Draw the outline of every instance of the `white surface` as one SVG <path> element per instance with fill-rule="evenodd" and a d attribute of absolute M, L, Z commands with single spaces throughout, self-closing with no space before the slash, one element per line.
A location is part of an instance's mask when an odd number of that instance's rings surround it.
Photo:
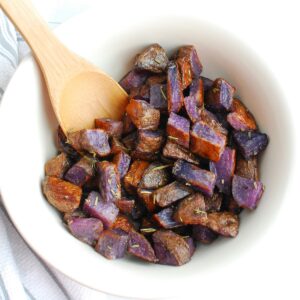
<path fill-rule="evenodd" d="M 10 174 L 3 159 L 8 157 L 16 151 L 15 158 L 20 154 L 20 145 L 29 145 L 35 143 L 35 151 L 30 159 L 31 147 L 23 147 L 21 161 L 13 160 L 9 161 L 9 166 L 22 165 L 23 175 L 29 169 L 33 178 L 42 179 L 42 162 L 51 155 L 51 147 L 44 148 L 45 142 L 51 145 L 52 137 L 47 134 L 47 125 L 42 117 L 34 118 L 34 108 L 43 111 L 44 107 L 38 107 L 38 91 L 32 88 L 39 83 L 34 81 L 34 69 L 31 62 L 27 60 L 19 70 L 11 84 L 1 109 L 1 140 L 7 140 L 10 147 L 3 149 L 1 164 L 1 188 L 8 208 L 20 231 L 31 235 L 29 243 L 43 255 L 54 261 L 59 261 L 60 267 L 68 269 L 74 277 L 95 286 L 102 290 L 109 290 L 119 293 L 117 276 L 122 276 L 123 272 L 127 284 L 130 277 L 157 288 L 159 295 L 163 295 L 169 288 L 159 288 L 160 284 L 172 286 L 171 291 L 175 293 L 178 286 L 182 285 L 181 290 L 189 292 L 193 286 L 202 298 L 213 292 L 215 298 L 220 297 L 234 299 L 235 295 L 224 295 L 224 290 L 228 291 L 228 287 L 232 287 L 237 295 L 243 295 L 243 299 L 258 297 L 284 297 L 288 299 L 296 299 L 300 295 L 291 269 L 299 267 L 299 238 L 295 231 L 298 225 L 294 223 L 299 206 L 296 196 L 295 175 L 289 182 L 287 194 L 279 200 L 281 181 L 287 181 L 287 173 L 292 174 L 293 167 L 284 174 L 284 167 L 289 160 L 287 155 L 290 139 L 284 142 L 286 138 L 282 132 L 289 123 L 285 120 L 284 107 L 290 110 L 292 127 L 296 130 L 299 125 L 296 115 L 297 99 L 295 92 L 297 71 L 299 70 L 299 61 L 295 61 L 298 45 L 295 40 L 296 32 L 293 22 L 293 10 L 289 4 L 289 17 L 284 17 L 284 8 L 281 14 L 281 24 L 276 25 L 280 10 L 272 5 L 272 11 L 253 5 L 246 10 L 248 15 L 244 14 L 242 8 L 238 7 L 240 14 L 233 15 L 229 8 L 225 14 L 220 3 L 214 8 L 198 4 L 198 9 L 188 13 L 212 20 L 216 18 L 221 24 L 234 32 L 259 53 L 280 83 L 267 81 L 255 64 L 248 60 L 240 60 L 239 54 L 227 41 L 221 44 L 222 36 L 215 40 L 213 35 L 203 27 L 204 32 L 194 33 L 189 28 L 182 36 L 181 30 L 188 27 L 188 22 L 176 24 L 181 29 L 164 32 L 164 26 L 160 26 L 159 35 L 153 25 L 143 36 L 144 41 L 149 38 L 161 41 L 165 47 L 171 40 L 174 46 L 186 38 L 194 44 L 198 43 L 200 52 L 208 69 L 207 74 L 222 75 L 221 71 L 235 68 L 235 72 L 226 74 L 227 78 L 232 80 L 241 91 L 243 98 L 252 110 L 263 130 L 271 135 L 272 143 L 264 159 L 265 167 L 262 176 L 267 188 L 263 203 L 257 212 L 246 220 L 242 227 L 239 239 L 214 246 L 210 251 L 198 251 L 197 258 L 185 267 L 176 269 L 163 267 L 158 272 L 156 266 L 147 266 L 143 271 L 144 265 L 126 267 L 127 262 L 107 262 L 79 243 L 62 230 L 57 217 L 49 206 L 45 204 L 38 193 L 38 181 L 30 182 L 31 177 L 23 176 L 17 188 L 6 189 L 11 181 L 3 179 L 3 169 L 6 173 L 5 177 L 12 178 L 16 174 Z M 96 32 L 95 28 L 100 20 L 89 19 L 77 29 L 73 41 L 69 33 L 65 40 L 82 54 L 93 59 L 113 75 L 121 74 L 116 61 L 111 59 L 106 60 L 106 54 L 124 61 L 139 47 L 133 34 L 128 38 L 125 34 L 125 27 L 139 20 L 137 11 L 135 17 L 123 22 L 120 15 L 113 19 L 122 22 L 122 33 L 114 35 L 114 42 L 107 42 L 104 49 L 94 37 L 96 47 L 91 49 L 86 47 L 93 37 L 83 34 L 86 26 L 91 25 L 90 32 Z M 68 255 L 63 255 L 64 248 L 49 248 L 47 243 L 51 240 L 52 235 L 44 236 L 44 232 L 51 224 L 51 230 L 59 230 L 55 243 L 61 240 L 71 245 L 76 244 L 72 251 L 89 251 L 80 272 L 71 270 L 77 265 L 72 266 L 68 260 Z M 5 136 L 8 125 L 15 132 L 19 132 L 15 120 L 22 123 L 22 131 L 31 133 L 28 138 L 23 133 L 18 140 L 15 135 Z M 246 79 L 251 76 L 252 85 L 257 80 L 263 84 L 247 90 L 248 83 Z M 30 218 L 27 210 L 30 202 L 35 209 L 35 218 Z M 154 295 L 155 289 L 150 289 L 145 296 L 145 288 L 141 287 L 140 293 L 143 297 Z M 87 264 L 93 270 L 90 278 L 83 272 Z M 124 289 L 133 296 L 132 281 Z M 262 214 L 266 215 L 267 230 L 263 230 Z M 270 180 L 278 183 L 272 185 L 277 193 L 272 196 Z M 19 112 L 13 114 L 7 112 L 14 107 L 19 107 Z M 277 92 L 277 85 L 284 90 L 284 98 Z M 32 100 L 31 106 L 21 100 L 25 97 Z M 208 47 L 216 42 L 220 43 L 209 52 Z M 260 97 L 267 106 L 256 105 Z M 251 233 L 247 242 L 247 228 L 252 226 Z M 214 53 L 222 52 L 219 60 L 214 58 Z M 99 13 L 102 21 L 105 21 L 106 13 Z M 176 282 L 182 275 L 184 279 L 180 285 Z M 293 165 L 298 166 L 298 158 L 294 157 Z M 218 289 L 214 289 L 216 277 L 218 281 Z M 101 36 L 105 42 L 107 30 Z M 291 128 L 285 131 L 290 135 L 293 129 Z M 134 31 L 143 30 L 136 25 Z M 106 53 L 103 57 L 98 57 L 98 53 Z M 102 6 L 102 12 L 110 11 Z M 22 199 L 18 203 L 10 199 Z M 30 117 L 25 118 L 24 110 Z M 258 234 L 257 242 L 253 235 Z M 126 52 L 121 51 L 128 46 Z M 16 198 L 18 192 L 23 193 Z M 189 276 L 197 271 L 197 275 Z M 154 13 L 158 14 L 157 6 Z M 226 2 L 227 8 L 231 2 Z M 149 283 L 155 280 L 155 285 Z M 143 274 L 139 276 L 139 269 Z M 295 151 L 300 150 L 294 146 Z"/>

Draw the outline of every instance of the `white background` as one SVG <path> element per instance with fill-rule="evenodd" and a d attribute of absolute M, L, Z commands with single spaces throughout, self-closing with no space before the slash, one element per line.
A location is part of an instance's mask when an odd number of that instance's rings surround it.
<path fill-rule="evenodd" d="M 300 1 L 241 1 L 215 1 L 211 0 L 199 1 L 174 0 L 170 2 L 170 9 L 176 5 L 180 5 L 184 9 L 197 9 L 202 15 L 204 11 L 208 18 L 213 15 L 221 20 L 224 27 L 234 31 L 239 36 L 270 64 L 273 65 L 274 75 L 281 81 L 288 99 L 287 105 L 294 108 L 292 117 L 295 121 L 295 125 L 300 131 L 299 120 L 300 99 L 299 95 L 300 87 Z M 257 274 L 253 274 L 253 281 L 249 283 L 247 291 L 240 291 L 232 278 L 232 284 L 224 294 L 224 299 L 230 299 L 230 294 L 241 293 L 241 299 L 251 299 L 251 295 L 261 295 L 260 299 L 284 299 L 289 300 L 300 299 L 299 287 L 300 283 L 300 253 L 299 236 L 300 220 L 299 216 L 300 206 L 300 197 L 295 188 L 293 205 L 286 212 L 289 216 L 283 229 L 278 226 L 278 246 L 282 250 L 282 254 L 279 258 L 277 250 L 275 256 L 271 253 L 265 253 L 263 249 L 256 248 L 252 254 L 266 257 L 264 269 L 268 267 L 270 271 L 265 277 L 260 275 L 260 266 L 257 266 Z M 37 8 L 47 21 L 51 21 L 53 26 L 94 5 L 101 7 L 102 0 L 32 0 Z M 131 5 L 137 5 L 144 9 L 149 5 L 156 5 L 159 10 L 159 1 L 149 1 L 144 0 L 134 1 L 127 0 L 129 10 Z M 206 289 L 199 284 L 199 296 L 187 296 L 187 299 L 201 299 L 201 289 Z M 295 187 L 300 184 L 300 175 L 295 180 Z M 295 164 L 300 163 L 298 158 Z M 113 12 L 107 12 L 111 14 L 113 19 Z M 216 282 L 221 279 L 216 277 Z M 299 146 L 299 133 L 298 140 L 298 150 Z M 101 28 L 98 33 L 101 34 Z"/>

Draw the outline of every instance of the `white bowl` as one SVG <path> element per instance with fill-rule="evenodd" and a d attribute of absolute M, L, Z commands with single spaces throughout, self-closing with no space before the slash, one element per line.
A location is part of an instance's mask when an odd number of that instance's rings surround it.
<path fill-rule="evenodd" d="M 267 189 L 257 210 L 251 213 L 243 212 L 239 236 L 234 239 L 221 239 L 208 247 L 200 246 L 191 262 L 179 268 L 144 263 L 131 259 L 111 261 L 104 259 L 91 248 L 72 237 L 63 225 L 59 214 L 47 203 L 41 192 L 41 182 L 44 176 L 44 162 L 55 154 L 54 137 L 57 125 L 49 103 L 41 75 L 33 59 L 29 57 L 22 62 L 8 88 L 2 103 L 0 120 L 2 144 L 0 162 L 1 191 L 6 208 L 16 227 L 27 242 L 39 256 L 58 270 L 77 281 L 92 288 L 112 294 L 141 299 L 146 298 L 156 298 L 184 294 L 189 291 L 197 291 L 203 297 L 215 288 L 214 278 L 219 278 L 218 288 L 226 288 L 234 277 L 237 285 L 252 278 L 253 272 L 245 271 L 245 266 L 250 269 L 252 264 L 259 260 L 251 258 L 251 248 L 263 240 L 267 248 L 268 236 L 282 205 L 292 167 L 293 154 L 293 129 L 289 120 L 290 113 L 285 105 L 285 98 L 271 72 L 253 52 L 232 34 L 211 22 L 204 21 L 193 12 L 186 13 L 177 8 L 176 17 L 168 15 L 166 5 L 158 10 L 154 7 L 150 7 L 141 14 L 134 14 L 134 10 L 128 9 L 124 15 L 125 3 L 112 18 L 108 13 L 109 4 L 101 11 L 89 12 L 70 21 L 56 31 L 64 42 L 76 52 L 94 63 L 117 80 L 130 68 L 133 56 L 147 45 L 156 41 L 171 52 L 180 45 L 191 44 L 196 46 L 204 66 L 204 75 L 212 78 L 224 77 L 236 87 L 239 95 L 257 119 L 260 129 L 269 135 L 270 143 L 260 162 L 261 178 Z"/>

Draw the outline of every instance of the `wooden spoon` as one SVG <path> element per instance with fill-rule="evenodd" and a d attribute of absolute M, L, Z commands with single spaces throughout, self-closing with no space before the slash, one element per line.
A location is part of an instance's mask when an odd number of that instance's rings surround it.
<path fill-rule="evenodd" d="M 29 0 L 0 0 L 0 6 L 21 33 L 31 48 L 45 78 L 51 102 L 58 121 L 65 133 L 71 132 L 86 128 L 92 128 L 94 125 L 94 118 L 107 117 L 115 119 L 120 119 L 124 112 L 128 95 L 114 80 L 96 67 L 70 51 L 55 37 L 46 24 L 33 8 Z"/>

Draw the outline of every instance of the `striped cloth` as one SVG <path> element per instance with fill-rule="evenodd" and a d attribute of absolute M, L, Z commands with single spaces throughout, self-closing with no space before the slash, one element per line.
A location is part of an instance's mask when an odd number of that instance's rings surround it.
<path fill-rule="evenodd" d="M 0 300 L 26 300 L 31 299 L 42 300 L 46 299 L 61 300 L 70 299 L 78 300 L 87 299 L 91 300 L 95 299 L 100 300 L 117 300 L 118 298 L 106 295 L 87 288 L 80 285 L 48 266 L 35 255 L 16 231 L 7 214 L 0 198 Z M 29 52 L 28 46 L 17 33 L 12 25 L 0 9 L 0 99 L 1 99 L 9 81 L 23 57 Z"/>

